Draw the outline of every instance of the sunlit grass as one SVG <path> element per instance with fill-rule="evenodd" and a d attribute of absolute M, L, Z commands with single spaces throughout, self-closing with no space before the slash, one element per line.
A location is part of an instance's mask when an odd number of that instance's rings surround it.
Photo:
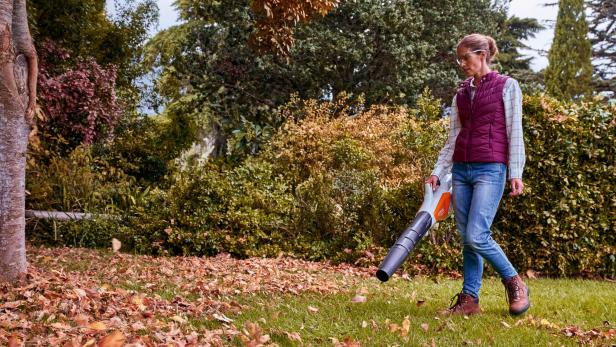
<path fill-rule="evenodd" d="M 578 340 L 565 336 L 560 330 L 568 326 L 575 325 L 585 330 L 616 324 L 616 285 L 606 282 L 575 280 L 556 280 L 546 279 L 530 280 L 532 306 L 528 313 L 520 317 L 512 317 L 508 314 L 504 288 L 498 279 L 485 280 L 481 295 L 482 314 L 469 317 L 440 317 L 437 312 L 449 306 L 451 297 L 460 289 L 461 281 L 445 280 L 435 281 L 423 278 L 407 281 L 399 279 L 383 284 L 371 278 L 349 292 L 326 296 L 313 294 L 277 296 L 264 295 L 253 298 L 249 305 L 251 309 L 238 316 L 235 323 L 240 327 L 247 321 L 258 323 L 280 346 L 299 344 L 290 340 L 287 333 L 299 332 L 303 343 L 315 345 L 331 345 L 334 338 L 342 342 L 347 336 L 364 346 L 423 345 L 451 346 L 465 345 L 514 346 L 578 346 Z M 596 339 L 593 344 L 611 346 L 616 340 Z M 354 303 L 350 300 L 358 293 L 366 297 L 366 302 Z M 404 337 L 401 329 L 406 318 L 410 324 L 408 332 Z M 391 324 L 396 324 L 399 328 L 393 333 Z"/>

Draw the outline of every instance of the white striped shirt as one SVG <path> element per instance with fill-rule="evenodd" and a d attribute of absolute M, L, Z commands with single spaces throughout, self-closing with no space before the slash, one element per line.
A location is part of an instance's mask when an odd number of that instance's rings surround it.
<path fill-rule="evenodd" d="M 503 89 L 503 99 L 505 111 L 506 129 L 509 147 L 508 154 L 509 159 L 508 166 L 508 179 L 518 178 L 522 178 L 523 171 L 525 163 L 525 150 L 523 137 L 522 118 L 522 93 L 517 81 L 512 78 L 508 78 Z M 456 139 L 461 129 L 461 125 L 456 104 L 456 97 L 454 96 L 452 104 L 452 111 L 450 117 L 450 128 L 448 138 L 446 143 L 440 152 L 438 159 L 432 174 L 440 178 L 450 173 L 453 163 L 453 156 L 455 148 Z M 474 96 L 474 86 L 471 79 L 472 96 Z"/>

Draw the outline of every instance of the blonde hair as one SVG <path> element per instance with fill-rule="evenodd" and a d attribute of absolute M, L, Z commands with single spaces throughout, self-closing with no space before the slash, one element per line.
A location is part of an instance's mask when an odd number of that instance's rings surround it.
<path fill-rule="evenodd" d="M 462 47 L 467 48 L 472 51 L 473 50 L 484 50 L 486 54 L 486 62 L 490 65 L 492 61 L 498 54 L 498 50 L 496 42 L 492 37 L 485 35 L 475 33 L 466 36 L 459 41 L 456 48 Z"/>

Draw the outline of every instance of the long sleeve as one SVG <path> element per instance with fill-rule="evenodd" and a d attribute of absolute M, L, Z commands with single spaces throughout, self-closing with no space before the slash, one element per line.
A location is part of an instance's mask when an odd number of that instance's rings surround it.
<path fill-rule="evenodd" d="M 510 180 L 516 178 L 522 179 L 525 162 L 525 148 L 523 136 L 522 117 L 522 93 L 518 83 L 515 79 L 510 78 L 506 83 L 503 94 L 503 99 L 505 108 L 506 128 L 509 145 L 508 152 L 509 159 L 508 168 L 508 177 Z"/>
<path fill-rule="evenodd" d="M 444 146 L 441 150 L 436 164 L 432 174 L 440 178 L 441 178 L 450 173 L 453 165 L 453 155 L 454 153 L 456 140 L 461 128 L 458 113 L 455 96 L 454 95 L 451 108 L 452 111 L 450 117 L 450 127 L 447 140 Z"/>

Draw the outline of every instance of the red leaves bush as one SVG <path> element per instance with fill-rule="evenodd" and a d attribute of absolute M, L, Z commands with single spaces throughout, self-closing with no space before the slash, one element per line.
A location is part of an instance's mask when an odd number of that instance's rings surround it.
<path fill-rule="evenodd" d="M 45 41 L 39 49 L 41 57 L 39 83 L 39 98 L 45 117 L 42 121 L 42 133 L 52 137 L 60 136 L 69 142 L 72 147 L 82 144 L 89 144 L 110 134 L 113 130 L 121 116 L 121 109 L 116 98 L 115 89 L 117 75 L 115 66 L 104 67 L 100 65 L 91 57 L 77 59 L 75 66 L 62 67 L 62 63 L 70 59 L 70 52 L 50 41 Z"/>

